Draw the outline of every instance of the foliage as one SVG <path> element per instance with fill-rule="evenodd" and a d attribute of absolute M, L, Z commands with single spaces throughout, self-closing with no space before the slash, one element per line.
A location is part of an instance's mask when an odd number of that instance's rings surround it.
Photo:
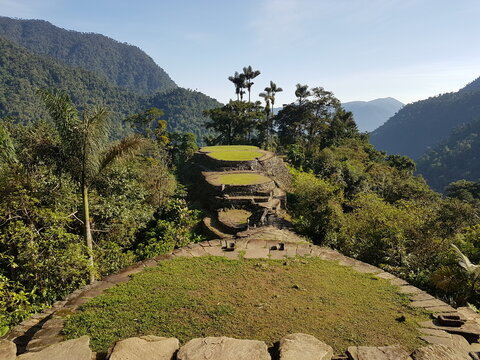
<path fill-rule="evenodd" d="M 73 67 L 80 67 L 98 74 L 113 84 L 138 93 L 150 93 L 174 89 L 176 85 L 164 70 L 155 64 L 153 60 L 138 47 L 117 41 L 99 34 L 70 31 L 55 26 L 46 21 L 38 20 L 23 20 L 0 17 L 0 35 L 25 47 L 35 53 L 51 57 L 66 65 Z"/>
<path fill-rule="evenodd" d="M 475 120 L 457 127 L 446 140 L 440 143 L 425 153 L 418 161 L 418 173 L 422 174 L 433 188 L 438 191 L 444 191 L 446 186 L 450 183 L 462 179 L 469 181 L 480 181 L 480 120 L 477 113 Z"/>
<path fill-rule="evenodd" d="M 68 93 L 76 106 L 93 105 L 108 106 L 111 110 L 113 136 L 117 138 L 131 133 L 130 122 L 123 121 L 126 117 L 153 107 L 162 109 L 165 114 L 164 118 L 168 123 L 168 132 L 192 132 L 200 139 L 209 133 L 204 127 L 207 117 L 202 114 L 203 110 L 220 106 L 219 102 L 199 92 L 178 88 L 169 91 L 143 96 L 112 84 L 99 75 L 84 69 L 76 67 L 70 67 L 56 61 L 52 58 L 31 53 L 24 48 L 1 37 L 0 38 L 0 117 L 10 117 L 10 122 L 30 123 L 49 117 L 36 93 L 37 88 L 48 89 L 55 88 Z"/>
<path fill-rule="evenodd" d="M 291 159 L 301 164 L 308 164 L 313 172 L 307 173 L 293 169 L 294 185 L 289 204 L 295 226 L 301 232 L 309 236 L 317 243 L 330 245 L 348 255 L 381 267 L 400 276 L 417 285 L 447 298 L 457 305 L 464 304 L 469 298 L 467 289 L 470 283 L 455 269 L 455 263 L 451 258 L 450 243 L 461 243 L 467 254 L 475 260 L 479 255 L 475 248 L 478 242 L 470 229 L 476 229 L 480 221 L 480 208 L 475 201 L 466 202 L 455 198 L 442 198 L 428 187 L 423 179 L 412 175 L 414 164 L 410 159 L 398 156 L 388 156 L 375 150 L 365 139 L 354 137 L 343 141 L 341 145 L 327 147 L 317 152 L 317 156 L 306 161 L 301 156 Z M 296 155 L 305 149 L 299 146 Z M 450 278 L 456 281 L 446 281 Z"/>
<path fill-rule="evenodd" d="M 443 94 L 406 105 L 393 116 L 384 124 L 371 133 L 371 141 L 377 148 L 392 154 L 406 155 L 414 159 L 419 159 L 427 152 L 449 137 L 455 128 L 478 120 L 480 111 L 480 93 L 477 78 L 476 86 L 467 87 L 457 92 Z M 443 182 L 444 186 L 449 182 L 463 178 L 460 176 Z M 465 132 L 465 141 L 469 143 L 469 132 Z M 428 161 L 432 168 L 436 167 L 436 161 Z M 457 146 L 459 146 L 458 150 L 462 151 L 460 141 Z M 475 160 L 471 159 L 470 162 L 464 164 L 473 164 Z M 446 165 L 444 171 L 451 172 Z M 435 186 L 436 189 L 442 190 L 441 186 Z M 430 158 L 436 154 L 434 153 L 427 156 Z M 432 174 L 431 179 L 435 180 L 435 175 Z M 462 168 L 467 169 L 468 165 Z"/>
<path fill-rule="evenodd" d="M 231 101 L 222 107 L 207 110 L 203 113 L 210 117 L 210 121 L 206 123 L 207 128 L 214 130 L 218 135 L 213 141 L 214 144 L 224 144 L 228 145 L 249 143 L 252 138 L 259 120 L 263 118 L 264 114 L 259 103 L 255 103 L 239 101 Z"/>
<path fill-rule="evenodd" d="M 190 210 L 184 198 L 173 198 L 155 215 L 155 219 L 140 236 L 140 241 L 137 246 L 136 253 L 138 257 L 142 259 L 149 258 L 172 251 L 176 248 L 180 248 L 185 246 L 192 242 L 197 242 L 203 239 L 193 232 L 194 227 L 199 221 L 199 210 Z"/>

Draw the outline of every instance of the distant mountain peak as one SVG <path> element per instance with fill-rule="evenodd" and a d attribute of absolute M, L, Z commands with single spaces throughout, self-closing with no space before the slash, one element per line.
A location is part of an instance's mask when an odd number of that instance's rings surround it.
<path fill-rule="evenodd" d="M 56 26 L 45 20 L 34 20 L 14 19 L 0 16 L 0 35 L 26 48 L 36 54 L 49 56 L 68 66 L 79 67 L 93 72 L 104 77 L 113 84 L 137 93 L 148 94 L 175 89 L 177 86 L 165 71 L 154 62 L 152 58 L 136 46 L 121 42 L 100 34 L 92 33 L 84 33 L 72 30 L 67 30 Z"/>
<path fill-rule="evenodd" d="M 380 126 L 404 106 L 404 104 L 392 97 L 386 97 L 384 98 L 380 98 L 368 101 L 354 101 L 343 103 L 342 105 L 346 110 L 350 111 L 354 114 L 354 118 L 360 131 L 371 132 Z"/>

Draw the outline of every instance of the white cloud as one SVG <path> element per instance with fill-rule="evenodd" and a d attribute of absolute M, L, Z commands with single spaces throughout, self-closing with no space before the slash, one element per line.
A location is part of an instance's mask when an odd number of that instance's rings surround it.
<path fill-rule="evenodd" d="M 56 4 L 59 0 L 0 0 L 1 16 L 5 16 L 19 18 L 39 18 L 41 15 L 43 13 Z"/>

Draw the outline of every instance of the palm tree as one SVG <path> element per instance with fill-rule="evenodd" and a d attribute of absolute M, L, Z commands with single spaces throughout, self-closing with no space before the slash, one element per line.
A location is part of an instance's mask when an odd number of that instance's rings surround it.
<path fill-rule="evenodd" d="M 73 177 L 81 186 L 83 205 L 83 225 L 84 239 L 87 247 L 90 267 L 89 272 L 90 284 L 95 281 L 93 246 L 89 209 L 89 190 L 97 177 L 112 163 L 116 160 L 133 154 L 141 148 L 145 139 L 137 135 L 127 137 L 115 143 L 109 143 L 109 129 L 108 125 L 109 115 L 105 108 L 97 106 L 91 109 L 84 110 L 80 116 L 67 94 L 40 90 L 39 93 L 53 121 L 54 126 L 60 137 L 59 157 L 63 159 L 61 167 Z"/>
<path fill-rule="evenodd" d="M 236 71 L 233 76 L 229 76 L 228 79 L 229 80 L 233 83 L 235 87 L 235 91 L 237 96 L 237 100 L 243 100 L 243 95 L 246 93 L 242 90 L 246 87 L 245 81 L 245 77 L 244 74 L 240 74 Z"/>
<path fill-rule="evenodd" d="M 308 85 L 304 85 L 298 84 L 296 86 L 295 95 L 298 99 L 299 103 L 299 105 L 302 105 L 304 100 L 311 95 L 311 93 L 308 89 Z"/>
<path fill-rule="evenodd" d="M 279 87 L 272 81 L 270 81 L 270 87 L 265 88 L 265 90 L 266 92 L 268 88 L 269 89 L 271 93 L 271 99 L 272 109 L 272 113 L 273 113 L 275 101 L 275 97 L 276 93 L 284 91 L 283 90 L 283 89 Z"/>
<path fill-rule="evenodd" d="M 243 73 L 245 80 L 245 85 L 248 91 L 248 100 L 250 103 L 250 100 L 251 88 L 254 83 L 251 81 L 255 78 L 262 73 L 258 70 L 253 70 L 253 68 L 249 65 L 248 67 L 244 67 L 243 69 Z"/>

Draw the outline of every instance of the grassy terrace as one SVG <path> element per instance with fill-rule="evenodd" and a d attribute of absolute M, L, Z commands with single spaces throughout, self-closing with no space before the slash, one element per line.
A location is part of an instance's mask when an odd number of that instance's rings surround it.
<path fill-rule="evenodd" d="M 218 217 L 221 222 L 230 226 L 236 226 L 243 225 L 247 224 L 248 220 L 248 219 L 252 214 L 248 211 L 241 209 L 230 209 L 222 211 L 218 212 Z"/>
<path fill-rule="evenodd" d="M 105 352 L 112 343 L 122 338 L 147 334 L 178 337 L 182 343 L 196 337 L 224 335 L 239 338 L 260 339 L 270 345 L 288 333 L 299 332 L 309 333 L 333 346 L 337 352 L 344 351 L 349 345 L 370 345 L 374 346 L 400 344 L 412 349 L 420 345 L 416 323 L 426 319 L 425 314 L 408 306 L 408 300 L 396 292 L 396 288 L 384 280 L 356 272 L 349 268 L 315 258 L 299 258 L 286 261 L 262 260 L 230 260 L 218 257 L 182 258 L 161 262 L 157 267 L 149 268 L 137 275 L 129 282 L 115 287 L 84 305 L 79 311 L 68 319 L 64 332 L 70 339 L 84 334 L 91 335 L 93 350 Z"/>
<path fill-rule="evenodd" d="M 210 146 L 201 148 L 200 151 L 205 152 L 211 157 L 218 160 L 233 161 L 250 161 L 263 156 L 263 154 L 258 147 L 254 146 L 238 145 L 233 145 L 229 146 Z"/>
<path fill-rule="evenodd" d="M 261 184 L 266 183 L 272 181 L 271 179 L 263 175 L 254 173 L 227 173 L 217 176 L 214 180 L 215 183 L 229 185 L 250 185 Z"/>

